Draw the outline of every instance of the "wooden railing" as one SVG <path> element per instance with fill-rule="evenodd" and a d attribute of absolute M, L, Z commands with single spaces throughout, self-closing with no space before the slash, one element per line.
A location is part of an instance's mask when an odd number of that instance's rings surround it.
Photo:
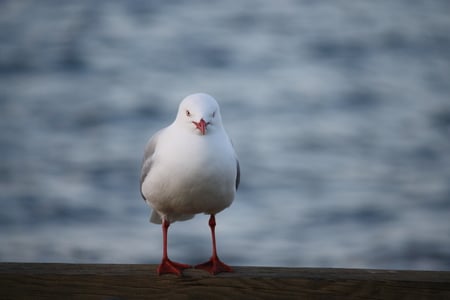
<path fill-rule="evenodd" d="M 203 271 L 191 269 L 185 270 L 183 278 L 170 275 L 156 276 L 156 265 L 128 264 L 67 264 L 45 263 L 0 263 L 0 299 L 106 299 L 110 300 L 129 299 L 310 299 L 450 299 L 450 272 L 438 271 L 410 271 L 355 269 L 311 268 L 245 267 L 234 267 L 235 272 L 213 276 Z"/>

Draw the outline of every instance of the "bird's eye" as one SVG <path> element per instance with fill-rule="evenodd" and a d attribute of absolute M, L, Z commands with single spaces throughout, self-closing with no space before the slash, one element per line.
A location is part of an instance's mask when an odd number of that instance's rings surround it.
<path fill-rule="evenodd" d="M 186 116 L 190 117 L 191 115 L 190 111 L 188 110 L 186 110 Z"/>
<path fill-rule="evenodd" d="M 212 117 L 214 118 L 216 114 L 216 112 L 213 112 Z"/>

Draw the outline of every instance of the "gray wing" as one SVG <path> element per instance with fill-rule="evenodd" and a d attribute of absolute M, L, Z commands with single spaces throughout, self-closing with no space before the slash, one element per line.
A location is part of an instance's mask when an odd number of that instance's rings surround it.
<path fill-rule="evenodd" d="M 236 190 L 238 189 L 239 185 L 240 182 L 241 184 L 241 167 L 239 165 L 239 160 L 237 158 L 236 153 L 235 151 L 234 155 L 236 158 Z M 233 147 L 233 151 L 234 149 L 233 141 L 229 138 L 231 145 Z"/>
<path fill-rule="evenodd" d="M 240 182 L 240 165 L 238 159 L 236 159 L 237 168 L 236 181 L 236 190 L 238 189 Z"/>
<path fill-rule="evenodd" d="M 236 190 L 238 189 L 240 182 L 240 168 L 239 159 L 238 161 L 237 157 L 235 153 L 236 159 L 237 172 L 236 175 L 236 180 L 235 184 Z M 234 151 L 234 146 L 232 141 L 229 137 L 229 140 L 233 148 Z"/>
<path fill-rule="evenodd" d="M 156 146 L 158 138 L 162 130 L 159 131 L 153 135 L 147 144 L 144 152 L 144 156 L 142 166 L 140 180 L 140 189 L 141 195 L 144 200 L 146 200 L 145 197 L 142 192 L 142 185 L 145 179 L 149 173 L 151 169 L 153 161 L 153 156 Z"/>

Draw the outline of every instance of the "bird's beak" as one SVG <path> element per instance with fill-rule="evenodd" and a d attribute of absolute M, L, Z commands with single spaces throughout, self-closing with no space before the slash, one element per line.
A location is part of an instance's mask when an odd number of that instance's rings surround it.
<path fill-rule="evenodd" d="M 192 123 L 195 124 L 196 128 L 200 130 L 201 135 L 205 135 L 207 130 L 207 126 L 209 125 L 209 122 L 204 121 L 204 119 L 202 119 L 198 122 L 193 121 Z"/>

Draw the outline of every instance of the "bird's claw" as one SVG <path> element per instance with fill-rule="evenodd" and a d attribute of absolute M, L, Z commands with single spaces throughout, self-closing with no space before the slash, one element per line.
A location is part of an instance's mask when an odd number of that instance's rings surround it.
<path fill-rule="evenodd" d="M 161 263 L 158 267 L 157 269 L 157 273 L 158 275 L 167 274 L 174 274 L 178 276 L 181 276 L 184 269 L 190 268 L 192 267 L 191 265 L 174 262 L 167 258 L 168 259 L 163 259 Z"/>
<path fill-rule="evenodd" d="M 201 269 L 206 271 L 214 275 L 223 272 L 233 272 L 232 268 L 224 263 L 217 257 L 212 256 L 207 262 L 199 264 L 195 266 L 195 269 Z"/>

